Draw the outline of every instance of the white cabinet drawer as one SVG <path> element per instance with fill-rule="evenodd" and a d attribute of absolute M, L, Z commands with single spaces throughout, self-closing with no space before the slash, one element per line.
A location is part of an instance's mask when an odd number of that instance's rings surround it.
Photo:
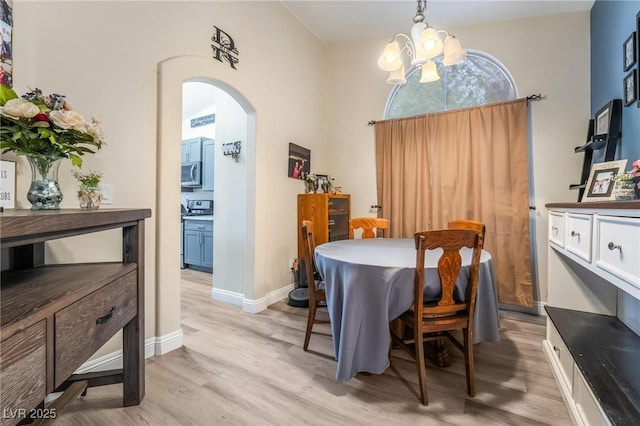
<path fill-rule="evenodd" d="M 611 424 L 606 416 L 603 412 L 577 366 L 574 366 L 574 380 L 573 393 L 575 403 L 583 424 L 588 425 L 600 426 L 601 425 L 611 425 Z"/>
<path fill-rule="evenodd" d="M 604 216 L 595 216 L 595 229 L 596 239 L 594 259 L 597 266 L 615 275 L 640 289 L 640 219 Z"/>
<path fill-rule="evenodd" d="M 592 215 L 568 213 L 566 215 L 565 244 L 566 250 L 589 262 L 591 261 L 591 255 Z"/>
<path fill-rule="evenodd" d="M 549 212 L 549 236 L 548 234 L 549 241 L 558 245 L 561 247 L 564 247 L 564 213 L 553 212 Z"/>
<path fill-rule="evenodd" d="M 547 323 L 547 337 L 553 349 L 553 354 L 559 362 L 564 377 L 564 381 L 571 392 L 573 384 L 574 363 L 573 359 L 563 341 L 552 322 L 548 318 Z"/>

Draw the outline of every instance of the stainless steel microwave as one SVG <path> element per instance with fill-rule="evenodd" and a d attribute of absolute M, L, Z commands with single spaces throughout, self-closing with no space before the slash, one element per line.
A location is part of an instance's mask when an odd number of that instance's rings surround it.
<path fill-rule="evenodd" d="M 183 163 L 181 167 L 181 186 L 186 187 L 198 187 L 202 186 L 202 162 L 192 162 L 190 163 Z"/>

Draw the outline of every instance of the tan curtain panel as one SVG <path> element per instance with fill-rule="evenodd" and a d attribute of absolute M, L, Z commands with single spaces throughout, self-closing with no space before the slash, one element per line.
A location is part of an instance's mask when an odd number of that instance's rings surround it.
<path fill-rule="evenodd" d="M 533 307 L 530 251 L 527 122 L 527 100 L 521 100 L 403 119 L 376 122 L 376 156 L 378 204 L 382 206 L 381 216 L 390 219 L 390 237 L 412 237 L 414 232 L 445 227 L 449 219 L 471 219 L 483 221 L 487 227 L 485 249 L 492 254 L 499 291 L 499 301 L 502 303 Z"/>

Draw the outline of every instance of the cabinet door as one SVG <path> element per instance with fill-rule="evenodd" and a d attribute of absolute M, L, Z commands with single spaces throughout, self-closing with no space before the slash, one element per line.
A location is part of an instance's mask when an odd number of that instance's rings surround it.
<path fill-rule="evenodd" d="M 202 189 L 212 191 L 214 190 L 214 172 L 215 150 L 215 145 L 213 140 L 207 139 L 202 144 L 203 167 L 202 172 L 203 177 L 202 182 Z"/>
<path fill-rule="evenodd" d="M 202 145 L 201 138 L 197 138 L 188 140 L 189 148 L 189 162 L 195 162 L 202 161 L 201 154 Z"/>
<path fill-rule="evenodd" d="M 329 241 L 334 241 L 348 239 L 349 233 L 349 199 L 345 198 L 339 198 L 329 197 L 329 209 L 328 207 L 329 215 L 328 223 L 329 227 Z"/>
<path fill-rule="evenodd" d="M 202 235 L 201 239 L 202 243 L 202 266 L 206 267 L 213 268 L 213 246 L 214 248 L 213 233 L 211 232 L 202 232 L 201 235 Z"/>
<path fill-rule="evenodd" d="M 199 231 L 185 230 L 184 237 L 184 260 L 186 264 L 190 264 L 194 265 L 201 266 L 201 239 Z"/>
<path fill-rule="evenodd" d="M 181 164 L 185 164 L 189 162 L 188 158 L 189 156 L 189 150 L 187 141 L 186 140 L 181 142 Z"/>

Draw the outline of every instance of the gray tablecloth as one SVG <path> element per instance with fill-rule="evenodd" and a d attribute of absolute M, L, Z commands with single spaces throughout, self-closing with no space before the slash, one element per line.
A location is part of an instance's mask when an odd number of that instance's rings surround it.
<path fill-rule="evenodd" d="M 337 362 L 336 379 L 343 381 L 350 380 L 359 372 L 382 374 L 389 365 L 388 351 L 390 343 L 389 322 L 412 306 L 416 253 L 414 239 L 386 239 L 378 238 L 335 241 L 317 246 L 315 253 L 316 265 L 326 284 L 327 303 L 331 322 L 335 355 Z M 474 323 L 474 342 L 499 340 L 499 315 L 494 273 L 490 253 L 482 251 Z M 425 300 L 439 300 L 440 292 L 436 265 L 442 249 L 426 252 Z M 464 248 L 461 252 L 464 267 L 460 275 L 467 274 L 472 250 Z M 465 284 L 458 283 L 457 297 L 463 298 L 467 280 L 461 279 Z"/>

